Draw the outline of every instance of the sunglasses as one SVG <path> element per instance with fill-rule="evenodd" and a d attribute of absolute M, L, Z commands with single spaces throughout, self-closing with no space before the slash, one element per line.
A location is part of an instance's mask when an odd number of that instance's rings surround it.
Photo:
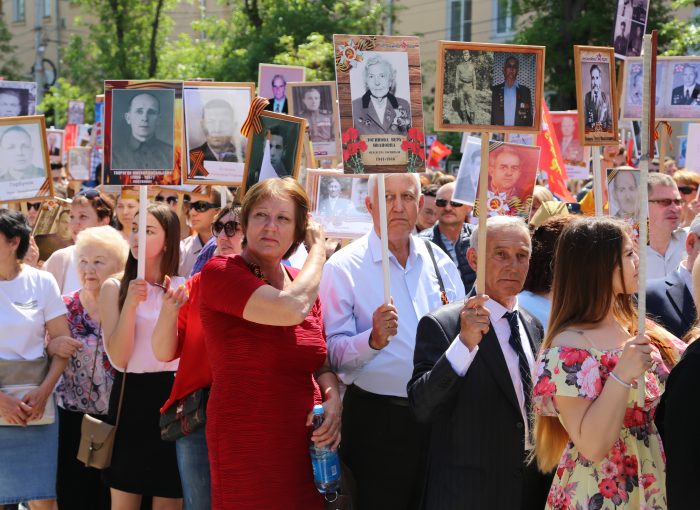
<path fill-rule="evenodd" d="M 663 208 L 668 207 L 672 204 L 678 206 L 682 205 L 683 202 L 682 199 L 670 199 L 666 198 L 668 199 L 649 199 L 648 202 L 651 203 L 655 203 L 660 204 Z"/>
<path fill-rule="evenodd" d="M 225 223 L 219 222 L 221 221 L 217 221 L 212 224 L 212 233 L 214 237 L 220 237 L 222 230 L 228 238 L 233 237 L 236 233 L 238 229 L 238 223 L 234 221 L 228 221 Z"/>
<path fill-rule="evenodd" d="M 173 206 L 177 204 L 178 198 L 175 196 L 171 196 L 165 197 L 159 195 L 155 196 L 155 202 L 161 202 L 166 201 L 169 205 Z"/>
<path fill-rule="evenodd" d="M 216 209 L 220 206 L 208 202 L 202 201 L 197 201 L 190 204 L 190 208 L 198 212 L 205 212 L 211 209 Z"/>
<path fill-rule="evenodd" d="M 33 203 L 31 203 L 27 202 L 27 209 L 28 211 L 34 209 L 37 211 L 39 211 L 41 207 L 41 202 Z"/>
<path fill-rule="evenodd" d="M 446 207 L 448 203 L 448 199 L 436 199 L 435 201 L 435 205 L 440 208 L 442 208 Z M 458 203 L 460 202 L 449 201 L 450 206 L 453 208 L 457 208 L 461 207 L 466 204 Z"/>
<path fill-rule="evenodd" d="M 687 186 L 678 186 L 678 189 L 681 194 L 686 195 L 697 192 L 698 188 L 699 187 Z"/>
<path fill-rule="evenodd" d="M 85 197 L 89 199 L 94 199 L 100 196 L 100 194 L 99 190 L 92 188 L 88 188 L 90 189 L 85 189 L 79 192 L 76 196 L 76 198 L 79 197 Z"/>

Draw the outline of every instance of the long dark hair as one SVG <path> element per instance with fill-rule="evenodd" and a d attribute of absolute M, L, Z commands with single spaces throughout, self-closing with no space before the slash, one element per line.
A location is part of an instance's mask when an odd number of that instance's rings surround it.
<path fill-rule="evenodd" d="M 577 219 L 568 224 L 561 233 L 555 252 L 552 288 L 552 300 L 551 317 L 545 338 L 540 348 L 540 352 L 550 347 L 554 338 L 569 327 L 579 324 L 595 324 L 604 320 L 611 308 L 617 322 L 629 331 L 630 335 L 637 335 L 637 314 L 632 295 L 627 292 L 624 281 L 622 264 L 625 233 L 629 230 L 625 223 L 611 218 L 599 217 Z M 557 417 L 547 416 L 535 416 L 534 434 L 535 440 L 534 453 L 541 472 L 548 472 L 556 466 L 569 438 L 568 434 Z M 651 330 L 646 330 L 651 342 L 658 348 L 666 364 L 671 368 L 678 361 L 663 337 Z M 620 271 L 624 292 L 620 294 L 613 294 L 613 276 L 616 269 Z M 585 268 L 580 264 L 585 260 Z"/>
<path fill-rule="evenodd" d="M 162 278 L 166 275 L 172 276 L 177 274 L 179 267 L 179 253 L 180 225 L 178 216 L 168 205 L 162 204 L 149 204 L 147 207 L 147 213 L 154 216 L 165 231 L 165 250 L 161 256 L 160 269 L 160 277 Z M 119 309 L 121 310 L 127 295 L 129 283 L 137 277 L 137 271 L 138 261 L 133 255 L 130 249 L 119 290 Z"/>

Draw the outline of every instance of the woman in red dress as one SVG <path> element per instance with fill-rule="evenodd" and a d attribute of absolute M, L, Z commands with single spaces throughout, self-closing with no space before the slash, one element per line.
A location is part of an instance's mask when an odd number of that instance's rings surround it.
<path fill-rule="evenodd" d="M 321 227 L 308 219 L 309 199 L 299 184 L 291 178 L 263 180 L 249 190 L 242 205 L 241 222 L 245 236 L 241 256 L 214 257 L 203 269 L 201 279 L 201 317 L 213 379 L 207 413 L 207 435 L 212 481 L 212 503 L 214 509 L 237 510 L 281 507 L 290 510 L 322 510 L 323 499 L 314 486 L 308 447 L 310 437 L 320 446 L 337 447 L 340 440 L 341 403 L 336 377 L 328 367 L 321 309 L 317 294 L 322 267 L 325 261 L 324 235 Z M 305 239 L 310 249 L 301 272 L 282 264 Z M 325 424 L 310 436 L 311 410 L 322 399 L 325 410 Z"/>

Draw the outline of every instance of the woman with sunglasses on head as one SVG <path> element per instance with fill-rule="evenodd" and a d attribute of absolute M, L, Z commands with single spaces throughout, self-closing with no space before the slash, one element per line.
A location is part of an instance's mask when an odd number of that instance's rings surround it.
<path fill-rule="evenodd" d="M 681 227 L 689 227 L 695 217 L 700 211 L 700 200 L 697 198 L 700 185 L 700 174 L 691 171 L 683 170 L 678 170 L 673 175 L 673 179 L 677 185 L 683 202 L 681 210 Z"/>
<path fill-rule="evenodd" d="M 671 368 L 677 363 L 686 345 L 650 320 L 646 321 L 646 335 L 639 335 L 633 295 L 637 290 L 639 261 L 626 225 L 619 220 L 599 217 L 572 220 L 563 230 L 555 249 L 550 323 L 537 359 L 533 390 L 534 428 L 534 456 L 541 471 L 549 472 L 557 468 L 547 501 L 546 509 L 593 508 L 600 510 L 665 509 L 667 504 L 664 488 L 665 462 L 662 443 L 653 418 Z"/>
<path fill-rule="evenodd" d="M 325 254 L 323 228 L 309 219 L 309 198 L 296 180 L 274 178 L 258 182 L 246 193 L 241 210 L 241 223 L 245 235 L 242 254 L 228 257 L 216 257 L 209 261 L 201 272 L 201 314 L 207 354 L 212 372 L 212 385 L 207 410 L 206 432 L 211 472 L 213 509 L 254 510 L 271 507 L 270 502 L 280 502 L 288 510 L 321 510 L 324 500 L 314 486 L 308 450 L 310 437 L 318 446 L 337 447 L 340 440 L 340 419 L 341 405 L 336 376 L 328 368 L 321 305 L 317 297 Z M 301 272 L 281 263 L 304 240 L 310 245 L 308 256 Z M 323 425 L 310 435 L 313 404 L 320 404 L 323 396 L 325 415 Z"/>
<path fill-rule="evenodd" d="M 201 290 L 200 281 L 201 273 L 196 273 L 182 287 L 169 287 L 165 294 L 163 304 L 152 339 L 154 353 L 159 360 L 166 362 L 179 358 L 179 366 L 169 399 L 161 409 L 161 413 L 178 404 L 180 400 L 195 392 L 203 390 L 207 396 L 212 380 L 204 342 L 204 336 L 200 316 Z M 207 510 L 211 508 L 211 489 L 208 453 L 204 425 L 175 441 L 179 470 L 182 482 L 185 510 Z M 216 241 L 215 256 L 227 256 L 241 253 L 243 235 L 240 225 L 240 207 L 228 207 L 219 211 L 210 229 Z"/>
<path fill-rule="evenodd" d="M 110 198 L 95 189 L 87 189 L 80 192 L 73 198 L 68 216 L 68 224 L 73 242 L 81 231 L 87 228 L 110 224 L 114 210 L 114 204 Z M 80 289 L 81 285 L 78 277 L 77 264 L 75 257 L 75 246 L 71 245 L 56 251 L 50 256 L 42 268 L 53 274 L 57 281 L 62 295 L 68 295 Z"/>
<path fill-rule="evenodd" d="M 139 233 L 138 228 L 138 214 L 133 220 L 129 254 L 121 281 L 110 277 L 102 287 L 99 299 L 99 312 L 102 319 L 104 343 L 110 362 L 117 371 L 113 385 L 109 403 L 109 422 L 114 424 L 118 413 L 122 383 L 124 389 L 111 466 L 103 472 L 103 479 L 111 489 L 112 508 L 122 510 L 138 510 L 143 496 L 153 498 L 153 510 L 181 509 L 182 495 L 174 444 L 160 440 L 159 409 L 171 391 L 178 362 L 160 362 L 154 355 L 151 342 L 156 321 L 164 300 L 164 280 L 170 275 L 171 285 L 177 289 L 185 280 L 176 276 L 179 259 L 179 222 L 177 216 L 166 204 L 148 204 L 146 217 L 145 279 L 137 279 Z"/>
<path fill-rule="evenodd" d="M 211 225 L 214 219 L 221 207 L 221 194 L 220 187 L 211 186 L 211 191 L 207 200 L 197 200 L 190 203 L 189 210 L 189 224 L 194 233 L 190 236 L 182 240 L 180 244 L 180 256 L 179 275 L 185 277 L 189 276 L 197 256 L 207 242 L 211 237 Z M 232 198 L 227 189 L 226 194 L 226 203 L 230 203 Z"/>

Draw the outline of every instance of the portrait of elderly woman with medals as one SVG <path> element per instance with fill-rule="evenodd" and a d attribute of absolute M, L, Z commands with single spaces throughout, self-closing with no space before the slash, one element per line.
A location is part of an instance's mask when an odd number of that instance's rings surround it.
<path fill-rule="evenodd" d="M 381 56 L 376 54 L 367 59 L 364 69 L 364 80 L 366 91 L 362 96 L 352 101 L 352 106 L 354 125 L 360 135 L 393 134 L 405 134 L 411 125 L 411 115 L 409 102 L 404 99 L 395 96 L 396 82 L 396 71 L 390 62 Z"/>

